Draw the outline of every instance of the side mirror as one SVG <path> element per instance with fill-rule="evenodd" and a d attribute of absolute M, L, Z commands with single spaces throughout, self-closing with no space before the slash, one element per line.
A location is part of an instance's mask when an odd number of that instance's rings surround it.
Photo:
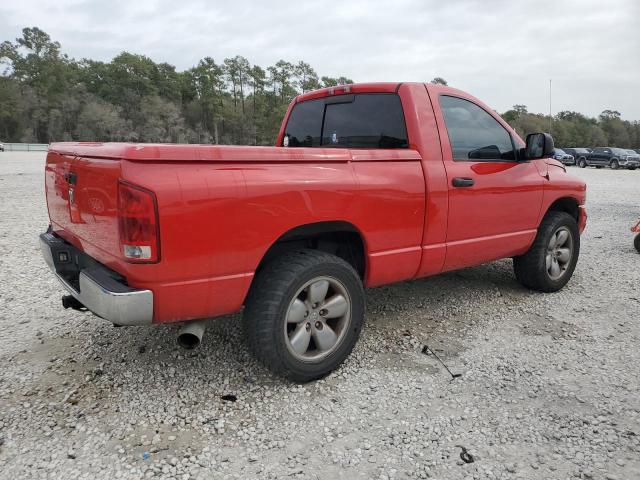
<path fill-rule="evenodd" d="M 554 142 L 552 136 L 547 133 L 533 133 L 526 136 L 525 159 L 529 160 L 543 158 L 552 156 L 554 152 Z"/>

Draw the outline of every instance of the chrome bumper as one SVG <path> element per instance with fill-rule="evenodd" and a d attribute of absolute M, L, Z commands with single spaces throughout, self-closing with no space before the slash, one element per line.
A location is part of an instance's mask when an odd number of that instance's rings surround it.
<path fill-rule="evenodd" d="M 77 289 L 66 279 L 60 273 L 64 268 L 59 259 L 60 246 L 68 251 L 68 258 L 72 259 L 79 250 L 56 237 L 50 233 L 40 234 L 40 243 L 44 260 L 65 288 L 74 297 L 89 310 L 98 316 L 117 325 L 140 325 L 151 324 L 153 317 L 153 293 L 149 290 L 134 289 L 115 279 L 106 268 L 96 262 L 94 265 L 80 270 L 77 281 Z"/>

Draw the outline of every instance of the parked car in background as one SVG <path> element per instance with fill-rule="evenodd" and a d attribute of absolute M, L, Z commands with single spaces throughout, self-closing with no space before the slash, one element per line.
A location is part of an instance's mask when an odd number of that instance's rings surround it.
<path fill-rule="evenodd" d="M 575 157 L 564 150 L 557 147 L 554 151 L 553 158 L 562 162 L 563 164 L 568 165 L 575 165 Z"/>
<path fill-rule="evenodd" d="M 578 162 L 578 165 L 583 168 L 587 166 L 603 167 L 607 166 L 612 169 L 627 168 L 631 170 L 640 167 L 640 154 L 632 154 L 627 150 L 621 148 L 611 147 L 596 147 L 585 159 Z"/>
<path fill-rule="evenodd" d="M 586 148 L 575 147 L 571 148 L 563 148 L 564 152 L 574 157 L 574 165 L 580 165 L 580 160 L 586 160 L 587 156 L 591 153 L 591 148 Z"/>
<path fill-rule="evenodd" d="M 640 153 L 635 150 L 631 149 L 627 149 L 629 156 L 627 158 L 633 165 L 634 159 L 640 162 Z M 639 164 L 634 166 L 632 165 L 628 167 L 627 168 L 631 170 L 635 170 L 636 168 L 640 168 L 640 163 L 637 163 Z"/>
<path fill-rule="evenodd" d="M 5 147 L 4 143 L 0 142 L 0 152 L 4 152 L 5 151 Z"/>

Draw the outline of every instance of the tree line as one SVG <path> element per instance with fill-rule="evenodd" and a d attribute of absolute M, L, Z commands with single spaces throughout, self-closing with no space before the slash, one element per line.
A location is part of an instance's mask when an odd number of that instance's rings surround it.
<path fill-rule="evenodd" d="M 514 105 L 512 109 L 501 115 L 522 137 L 529 133 L 545 131 L 553 135 L 555 145 L 561 147 L 586 147 L 607 146 L 634 149 L 640 148 L 640 121 L 621 120 L 621 112 L 606 109 L 596 118 L 592 118 L 577 112 L 569 111 L 561 111 L 552 117 L 548 115 L 529 113 L 525 105 Z"/>
<path fill-rule="evenodd" d="M 0 136 L 5 142 L 45 142 L 74 140 L 272 145 L 289 102 L 297 94 L 322 87 L 353 83 L 350 78 L 319 76 L 309 63 L 281 60 L 265 69 L 238 55 L 219 62 L 205 56 L 195 67 L 179 72 L 172 64 L 155 62 L 146 56 L 124 52 L 107 62 L 88 59 L 75 60 L 62 52 L 60 43 L 38 28 L 23 28 L 21 38 L 0 44 Z M 572 146 L 608 145 L 629 148 L 640 148 L 640 123 L 621 120 L 619 111 L 606 110 L 596 119 L 574 112 L 560 112 L 552 118 L 551 129 L 557 145 Z M 535 131 L 549 131 L 549 116 L 529 113 L 524 105 L 516 105 L 502 116 L 522 135 Z M 437 77 L 432 82 L 447 84 L 444 79 Z"/>
<path fill-rule="evenodd" d="M 169 63 L 157 63 L 146 56 L 124 52 L 107 62 L 84 59 L 77 61 L 62 53 L 59 42 L 53 41 L 47 33 L 35 27 L 23 29 L 22 36 L 14 42 L 4 41 L 0 46 L 0 61 L 4 66 L 0 80 L 0 136 L 4 141 L 48 143 L 54 141 L 89 140 L 116 141 L 272 145 L 289 102 L 298 93 L 322 87 L 353 83 L 348 77 L 320 77 L 308 63 L 301 61 L 294 63 L 282 60 L 265 69 L 240 56 L 225 59 L 218 63 L 210 57 L 203 58 L 196 66 L 180 73 Z"/>

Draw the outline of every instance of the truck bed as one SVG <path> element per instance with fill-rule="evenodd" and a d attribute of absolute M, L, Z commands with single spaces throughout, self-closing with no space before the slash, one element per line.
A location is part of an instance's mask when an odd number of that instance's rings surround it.
<path fill-rule="evenodd" d="M 366 233 L 368 260 L 366 284 L 370 286 L 412 277 L 420 262 L 425 203 L 425 185 L 420 154 L 413 149 L 382 150 L 323 148 L 305 148 L 127 144 L 121 143 L 55 143 L 50 146 L 46 169 L 46 193 L 53 233 L 125 278 L 131 287 L 148 289 L 160 293 L 154 296 L 154 322 L 162 322 L 209 317 L 239 310 L 260 260 L 282 234 L 294 227 L 323 220 L 344 222 Z M 123 258 L 118 241 L 118 182 L 125 182 L 155 192 L 159 217 L 160 259 L 157 264 L 132 264 Z M 67 180 L 74 173 L 76 184 L 72 187 Z"/>

